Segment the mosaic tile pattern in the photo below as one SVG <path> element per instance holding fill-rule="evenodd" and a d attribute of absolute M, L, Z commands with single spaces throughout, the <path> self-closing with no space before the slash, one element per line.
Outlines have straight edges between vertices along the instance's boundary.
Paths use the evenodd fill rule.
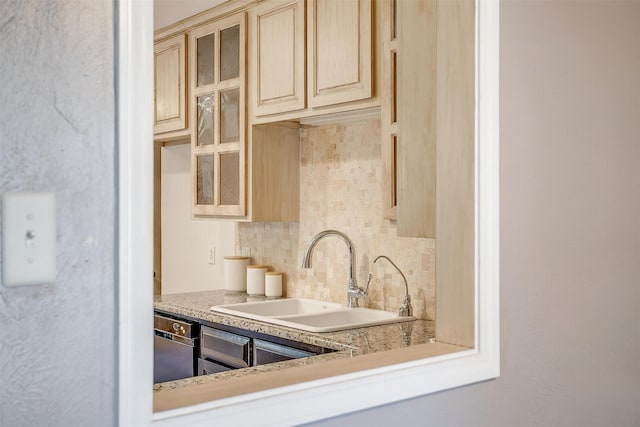
<path fill-rule="evenodd" d="M 349 263 L 345 243 L 334 237 L 328 237 L 319 242 L 314 251 L 311 270 L 299 268 L 307 244 L 316 233 L 326 229 L 336 229 L 348 235 L 355 245 L 357 277 L 360 286 L 364 288 L 369 271 L 373 274 L 369 295 L 360 305 L 394 312 L 400 307 L 404 293 L 403 279 L 386 260 L 379 260 L 374 266 L 373 261 L 377 255 L 386 255 L 398 265 L 407 278 L 415 316 L 427 320 L 435 319 L 435 240 L 398 237 L 395 223 L 383 219 L 382 169 L 380 120 L 372 120 L 339 125 L 329 125 L 301 129 L 300 223 L 238 223 L 237 254 L 242 247 L 251 247 L 252 262 L 270 265 L 272 270 L 284 272 L 283 287 L 286 296 L 312 298 L 345 303 Z"/>

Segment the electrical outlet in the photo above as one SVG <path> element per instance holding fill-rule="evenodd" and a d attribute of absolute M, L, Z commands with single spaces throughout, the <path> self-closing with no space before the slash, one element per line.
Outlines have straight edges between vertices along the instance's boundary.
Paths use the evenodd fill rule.
<path fill-rule="evenodd" d="M 208 249 L 208 264 L 213 265 L 215 265 L 216 261 L 215 256 L 215 247 L 213 244 L 209 244 Z"/>

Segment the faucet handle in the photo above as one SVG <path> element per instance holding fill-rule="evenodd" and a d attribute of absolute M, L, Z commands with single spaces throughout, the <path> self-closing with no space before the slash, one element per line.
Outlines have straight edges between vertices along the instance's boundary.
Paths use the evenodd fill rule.
<path fill-rule="evenodd" d="M 368 273 L 367 278 L 366 285 L 364 291 L 363 290 L 364 296 L 368 295 L 369 286 L 371 281 L 373 277 L 372 273 Z"/>
<path fill-rule="evenodd" d="M 403 303 L 401 307 L 399 308 L 398 313 L 399 317 L 409 317 L 413 315 L 413 309 L 411 303 L 411 298 L 409 294 L 406 294 L 403 298 Z"/>
<path fill-rule="evenodd" d="M 367 278 L 367 284 L 365 289 L 359 287 L 355 279 L 349 279 L 348 294 L 356 298 L 365 298 L 368 293 L 369 284 L 373 275 L 369 274 Z"/>

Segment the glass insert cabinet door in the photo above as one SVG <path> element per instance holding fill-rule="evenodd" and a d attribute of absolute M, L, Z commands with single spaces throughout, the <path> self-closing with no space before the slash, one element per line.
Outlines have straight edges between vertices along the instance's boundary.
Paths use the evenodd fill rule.
<path fill-rule="evenodd" d="M 245 187 L 246 147 L 245 143 L 246 53 L 246 16 L 243 12 L 232 16 L 197 27 L 189 33 L 190 64 L 191 118 L 194 127 L 191 144 L 194 216 L 246 216 Z"/>

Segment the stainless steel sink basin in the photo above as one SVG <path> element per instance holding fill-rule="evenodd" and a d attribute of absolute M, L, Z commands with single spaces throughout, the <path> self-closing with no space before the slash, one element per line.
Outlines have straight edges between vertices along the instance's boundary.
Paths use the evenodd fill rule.
<path fill-rule="evenodd" d="M 266 301 L 222 305 L 210 307 L 212 311 L 223 313 L 307 331 L 312 332 L 330 332 L 363 327 L 416 320 L 414 317 L 399 317 L 396 313 L 366 308 L 346 308 L 340 304 L 308 299 L 292 298 Z"/>

